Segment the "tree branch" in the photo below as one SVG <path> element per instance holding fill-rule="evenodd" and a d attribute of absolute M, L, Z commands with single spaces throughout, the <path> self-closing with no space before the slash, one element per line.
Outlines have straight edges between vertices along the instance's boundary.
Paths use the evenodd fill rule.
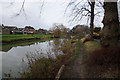
<path fill-rule="evenodd" d="M 40 10 L 40 17 L 42 12 L 42 11 L 45 1 L 46 0 L 43 0 Z"/>
<path fill-rule="evenodd" d="M 91 0 L 87 0 L 89 5 L 92 6 L 92 5 L 90 1 Z"/>
<path fill-rule="evenodd" d="M 24 8 L 25 0 L 24 0 L 22 4 L 22 6 L 18 14 L 15 15 L 18 16 L 19 16 L 23 10 L 23 13 L 25 11 Z"/>
<path fill-rule="evenodd" d="M 64 16 L 65 14 L 66 13 L 69 6 L 71 6 L 71 4 L 73 4 L 72 0 L 71 0 L 67 6 L 64 12 Z"/>

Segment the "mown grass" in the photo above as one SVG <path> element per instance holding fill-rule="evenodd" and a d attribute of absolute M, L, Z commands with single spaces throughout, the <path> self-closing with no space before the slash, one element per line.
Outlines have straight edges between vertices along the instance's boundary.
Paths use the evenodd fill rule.
<path fill-rule="evenodd" d="M 2 37 L 2 41 L 8 41 L 15 40 L 22 39 L 35 38 L 48 37 L 52 37 L 52 35 L 46 35 L 34 34 L 29 34 L 27 35 L 1 35 Z"/>

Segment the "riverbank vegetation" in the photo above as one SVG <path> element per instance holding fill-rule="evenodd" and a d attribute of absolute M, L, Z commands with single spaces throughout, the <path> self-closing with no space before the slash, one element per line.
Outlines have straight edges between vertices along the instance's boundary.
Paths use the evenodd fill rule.
<path fill-rule="evenodd" d="M 68 37 L 69 33 L 69 28 L 67 28 L 62 24 L 58 23 L 54 23 L 50 29 L 49 31 L 54 34 L 52 35 L 56 38 L 64 38 Z"/>
<path fill-rule="evenodd" d="M 56 54 L 55 52 L 55 58 L 53 58 L 50 54 L 47 58 L 43 57 L 42 58 L 40 57 L 36 59 L 37 58 L 32 58 L 32 59 L 28 57 L 26 58 L 28 58 L 29 70 L 30 71 L 26 72 L 23 74 L 22 75 L 23 78 L 55 78 L 55 75 L 56 77 L 58 71 L 63 64 L 66 65 L 72 60 L 73 60 L 78 53 L 76 52 L 79 52 L 75 50 L 78 50 L 78 45 L 77 47 L 75 46 L 79 44 L 77 42 L 73 43 L 72 42 L 71 40 L 63 40 L 62 45 L 61 43 L 60 47 L 55 48 L 57 47 L 54 48 L 60 50 L 64 53 L 62 54 Z M 56 44 L 57 46 L 59 45 L 57 44 Z"/>
<path fill-rule="evenodd" d="M 101 2 L 97 2 L 97 0 L 87 0 L 81 4 L 81 1 L 77 0 L 71 0 L 68 4 L 66 8 L 65 13 L 66 13 L 68 7 L 72 12 L 70 15 L 69 22 L 77 24 L 77 23 L 81 24 L 85 24 L 90 26 L 90 28 L 87 27 L 89 26 L 84 26 L 78 25 L 74 28 L 71 30 L 68 29 L 62 24 L 57 23 L 53 24 L 53 28 L 49 32 L 53 34 L 54 38 L 65 38 L 68 34 L 69 31 L 71 35 L 68 37 L 71 37 L 71 40 L 67 40 L 62 42 L 62 44 L 58 45 L 60 41 L 55 41 L 54 46 L 55 57 L 52 57 L 50 52 L 48 52 L 48 57 L 40 57 L 36 58 L 33 56 L 26 56 L 28 60 L 29 70 L 29 71 L 22 74 L 23 79 L 24 78 L 55 78 L 56 75 L 61 65 L 65 64 L 66 65 L 67 64 L 78 55 L 79 51 L 80 53 L 79 47 L 83 47 L 80 49 L 84 48 L 83 52 L 81 51 L 83 54 L 83 60 L 85 64 L 85 68 L 89 77 L 96 78 L 119 78 L 120 76 L 120 71 L 119 67 L 120 61 L 119 56 L 120 58 L 120 46 L 119 39 L 120 35 L 119 26 L 120 22 L 119 21 L 119 5 L 117 5 L 119 1 L 117 0 L 113 0 L 116 2 L 105 2 L 108 0 L 105 0 Z M 52 37 L 52 35 L 2 35 L 2 42 L 4 43 L 8 43 L 22 41 L 24 42 L 24 40 L 30 42 L 28 41 L 39 40 L 43 40 Z M 83 46 L 79 46 L 77 42 L 80 40 L 76 40 L 81 36 L 87 36 L 85 35 L 90 35 L 90 37 L 81 39 L 80 43 L 83 43 Z M 21 8 L 19 13 L 17 14 L 18 16 L 23 12 L 26 16 L 24 7 L 25 1 L 26 0 L 24 0 Z M 98 31 L 95 30 L 96 26 L 103 27 L 103 29 Z M 93 39 L 94 37 L 102 39 L 99 41 L 98 39 L 98 41 Z M 41 11 L 44 4 L 44 0 L 43 3 L 41 7 Z M 13 34 L 14 31 L 10 31 L 10 34 Z M 98 24 L 103 22 L 103 26 Z M 75 68 L 77 68 L 80 66 L 81 70 L 82 69 L 81 65 Z M 59 54 L 59 51 L 62 51 L 61 54 Z M 43 53 L 39 53 L 38 56 L 42 54 Z M 77 72 L 81 74 L 80 70 Z M 99 19 L 103 17 L 103 20 Z M 34 32 L 38 34 L 38 31 Z M 98 10 L 98 6 L 99 8 L 101 10 Z M 78 38 L 77 39 L 73 39 L 76 38 Z M 81 75 L 78 76 L 81 77 Z"/>
<path fill-rule="evenodd" d="M 96 77 L 105 78 L 118 78 L 119 76 L 119 68 L 120 58 L 119 60 L 120 54 L 119 55 L 120 51 L 120 48 L 116 47 L 110 47 L 108 48 L 100 48 L 95 50 L 88 56 L 87 61 L 87 66 L 91 66 L 91 68 L 86 68 L 89 72 L 90 74 L 94 74 L 94 77 L 98 78 Z M 91 73 L 92 72 L 94 73 Z"/>
<path fill-rule="evenodd" d="M 93 41 L 88 41 L 83 44 L 84 51 L 83 60 L 85 64 L 85 66 L 87 73 L 89 76 L 90 77 L 99 78 L 97 77 L 104 78 L 114 78 L 119 77 L 119 70 L 118 65 L 120 62 L 119 58 L 120 56 L 120 48 L 114 46 L 110 47 L 106 47 L 106 48 L 101 47 L 100 43 L 99 41 L 91 40 Z M 81 42 L 84 42 L 85 38 L 83 38 L 82 37 Z M 90 66 L 92 67 L 89 67 Z"/>

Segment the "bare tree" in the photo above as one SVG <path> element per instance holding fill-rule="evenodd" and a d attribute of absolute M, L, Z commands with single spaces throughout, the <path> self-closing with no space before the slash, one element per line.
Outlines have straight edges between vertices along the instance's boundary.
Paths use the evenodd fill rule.
<path fill-rule="evenodd" d="M 15 15 L 18 16 L 22 13 L 20 12 L 24 12 L 26 16 L 25 9 L 24 10 L 25 1 L 26 0 L 24 0 L 21 7 L 20 11 Z"/>
<path fill-rule="evenodd" d="M 70 15 L 75 17 L 72 17 L 72 20 L 71 20 L 72 22 L 77 22 L 77 23 L 80 22 L 82 18 L 84 18 L 84 17 L 88 17 L 87 23 L 89 22 L 90 19 L 90 35 L 91 35 L 91 39 L 93 37 L 94 20 L 95 16 L 97 16 L 100 12 L 97 12 L 95 13 L 95 0 L 88 0 L 86 2 L 83 2 L 83 1 L 78 1 L 78 0 L 75 1 L 72 1 L 68 4 L 67 8 L 73 4 L 74 3 L 76 2 L 76 4 L 74 6 L 73 10 L 72 10 L 72 15 Z M 102 3 L 100 1 L 99 4 L 96 4 L 96 6 L 102 7 Z M 76 1 L 78 1 L 77 3 Z"/>
<path fill-rule="evenodd" d="M 73 28 L 71 31 L 72 35 L 79 37 L 84 36 L 85 36 L 89 29 L 88 26 L 82 25 L 77 25 L 74 27 Z"/>
<path fill-rule="evenodd" d="M 91 38 L 93 38 L 93 34 L 94 22 L 94 12 L 95 4 L 95 0 L 91 0 L 91 4 L 89 1 L 89 0 L 88 1 L 88 2 L 91 8 L 91 14 L 90 27 L 90 32 Z"/>
<path fill-rule="evenodd" d="M 67 28 L 62 24 L 58 23 L 54 23 L 52 27 L 51 29 L 50 27 L 50 31 L 53 33 L 54 37 L 57 37 L 55 38 L 60 37 L 66 37 L 67 35 Z"/>
<path fill-rule="evenodd" d="M 27 15 L 25 11 L 25 1 L 27 0 L 23 0 L 21 7 L 18 13 L 14 15 L 17 16 L 18 16 L 22 14 L 23 13 L 27 19 Z M 45 2 L 45 0 L 40 0 L 41 4 L 42 2 L 40 9 L 40 15 L 41 17 L 43 7 Z M 13 2 L 9 4 L 11 4 L 11 5 L 15 2 Z"/>

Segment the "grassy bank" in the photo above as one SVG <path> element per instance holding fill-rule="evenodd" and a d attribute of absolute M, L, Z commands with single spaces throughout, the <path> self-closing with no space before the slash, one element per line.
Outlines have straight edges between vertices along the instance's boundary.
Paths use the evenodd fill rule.
<path fill-rule="evenodd" d="M 72 57 L 72 61 L 74 61 L 78 55 L 79 53 L 79 43 L 80 45 L 79 40 L 76 41 L 75 53 Z"/>
<path fill-rule="evenodd" d="M 51 40 L 52 35 L 42 35 L 36 34 L 32 35 L 30 34 L 28 35 L 1 35 L 2 39 L 1 38 L 2 42 L 2 48 L 0 50 L 5 51 L 7 51 L 13 47 L 19 46 L 23 46 L 33 44 L 36 42 L 43 42 L 49 40 Z"/>
<path fill-rule="evenodd" d="M 20 46 L 24 46 L 33 44 L 38 42 L 42 42 L 47 41 L 52 39 L 50 38 L 44 38 L 46 39 L 42 39 L 33 41 L 30 41 L 26 42 L 28 41 L 24 42 L 14 43 L 15 44 L 11 43 L 7 44 L 3 44 L 1 50 L 0 48 L 1 51 L 5 51 L 5 52 L 9 50 L 13 47 Z"/>
<path fill-rule="evenodd" d="M 83 59 L 85 60 L 89 55 L 91 53 L 95 50 L 101 47 L 100 42 L 94 41 L 87 41 L 89 42 L 85 42 L 83 45 L 84 51 Z M 85 38 L 82 38 L 80 41 L 80 43 L 84 43 L 83 42 Z"/>
<path fill-rule="evenodd" d="M 102 47 L 100 46 L 100 42 L 94 41 L 88 41 L 83 44 L 84 50 L 85 51 L 84 56 L 83 54 L 84 60 L 86 65 L 85 66 L 87 73 L 89 76 L 89 77 L 94 78 L 118 78 L 119 74 L 119 68 L 118 64 L 120 64 L 120 58 L 119 60 L 120 54 L 119 55 L 120 51 L 120 48 L 114 46 L 110 47 Z M 82 43 L 84 39 L 81 39 L 81 41 Z"/>
<path fill-rule="evenodd" d="M 33 34 L 30 34 L 26 35 L 1 35 L 2 37 L 2 41 L 8 41 L 15 40 L 24 39 L 35 38 L 39 38 L 48 37 L 52 37 L 52 35 L 45 35 L 35 34 L 31 35 Z"/>
<path fill-rule="evenodd" d="M 60 69 L 61 65 L 65 64 L 65 65 L 69 63 L 72 59 L 74 59 L 77 54 L 78 54 L 76 50 L 78 50 L 78 45 L 76 48 L 77 43 L 76 45 L 77 42 L 73 43 L 72 42 L 71 40 L 64 40 L 60 47 L 58 49 L 62 51 L 64 54 L 62 54 L 56 55 L 56 58 L 53 58 L 49 56 L 48 58 L 41 58 L 35 59 L 31 61 L 31 59 L 27 60 L 29 61 L 29 71 L 23 74 L 22 75 L 23 78 L 55 78 L 55 76 L 56 76 L 59 69 Z"/>

